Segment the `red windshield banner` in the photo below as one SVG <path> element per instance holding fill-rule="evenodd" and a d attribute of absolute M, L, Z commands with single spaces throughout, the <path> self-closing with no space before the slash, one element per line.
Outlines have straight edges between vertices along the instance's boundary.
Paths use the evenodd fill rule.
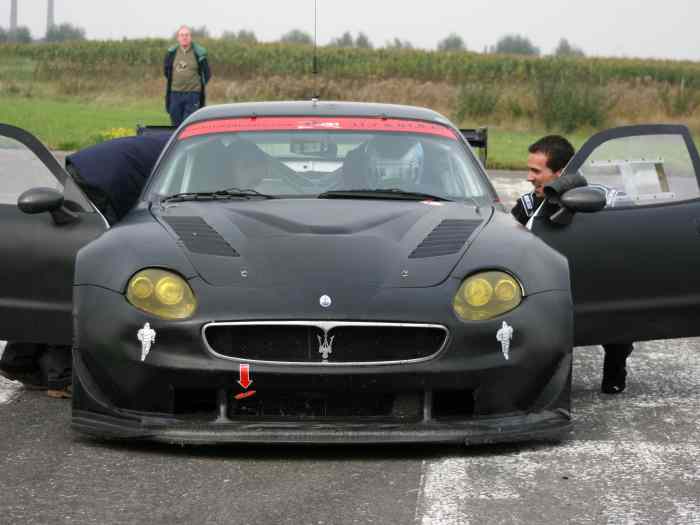
<path fill-rule="evenodd" d="M 195 123 L 189 126 L 180 133 L 178 139 L 181 140 L 202 135 L 233 132 L 270 131 L 345 131 L 368 132 L 401 132 L 426 134 L 444 137 L 456 140 L 455 133 L 448 127 L 434 123 L 412 120 L 380 118 L 326 117 L 248 117 L 244 118 L 223 119 Z"/>

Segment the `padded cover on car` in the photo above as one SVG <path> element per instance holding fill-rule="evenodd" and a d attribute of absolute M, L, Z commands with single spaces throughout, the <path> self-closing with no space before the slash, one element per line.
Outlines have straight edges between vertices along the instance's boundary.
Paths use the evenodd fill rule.
<path fill-rule="evenodd" d="M 160 154 L 170 137 L 171 133 L 161 133 L 114 139 L 80 150 L 66 158 L 66 168 L 76 182 L 103 214 L 111 224 L 119 221 L 134 205 Z"/>

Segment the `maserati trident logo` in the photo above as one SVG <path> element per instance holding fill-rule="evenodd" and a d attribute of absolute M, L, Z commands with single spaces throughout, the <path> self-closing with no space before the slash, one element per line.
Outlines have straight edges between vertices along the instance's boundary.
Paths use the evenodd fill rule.
<path fill-rule="evenodd" d="M 335 336 L 331 336 L 329 340 L 328 333 L 325 331 L 322 339 L 320 335 L 316 335 L 319 342 L 319 353 L 321 353 L 324 362 L 328 360 L 329 355 L 332 353 L 332 349 L 333 341 Z"/>
<path fill-rule="evenodd" d="M 320 305 L 324 308 L 327 308 L 331 306 L 332 302 L 332 300 L 330 296 L 326 295 L 322 295 L 319 300 Z"/>

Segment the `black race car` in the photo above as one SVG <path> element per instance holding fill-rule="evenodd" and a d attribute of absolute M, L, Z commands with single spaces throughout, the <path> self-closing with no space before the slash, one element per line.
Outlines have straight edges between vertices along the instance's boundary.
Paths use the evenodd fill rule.
<path fill-rule="evenodd" d="M 2 166 L 15 166 L 4 174 L 0 227 L 4 249 L 0 264 L 0 339 L 74 345 L 73 427 L 80 432 L 108 438 L 148 439 L 179 443 L 228 442 L 322 443 L 349 442 L 436 442 L 477 443 L 563 437 L 571 427 L 570 392 L 573 345 L 700 335 L 697 311 L 700 275 L 698 178 L 700 160 L 687 130 L 674 125 L 621 128 L 595 136 L 572 161 L 567 171 L 579 172 L 611 189 L 580 188 L 555 197 L 563 212 L 555 222 L 543 216 L 524 228 L 505 212 L 483 168 L 460 131 L 438 113 L 410 106 L 315 102 L 238 104 L 201 109 L 174 132 L 133 210 L 112 225 L 44 147 L 23 130 L 0 125 Z M 42 168 L 55 179 L 53 190 L 40 180 Z"/>

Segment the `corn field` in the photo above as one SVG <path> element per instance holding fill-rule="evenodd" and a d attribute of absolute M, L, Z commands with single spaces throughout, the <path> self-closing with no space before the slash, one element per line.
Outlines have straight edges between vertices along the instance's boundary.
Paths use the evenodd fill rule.
<path fill-rule="evenodd" d="M 443 52 L 420 50 L 370 50 L 323 47 L 318 50 L 322 76 L 333 79 L 374 79 L 407 78 L 423 81 L 445 81 L 455 84 L 470 82 L 507 82 L 566 76 L 570 79 L 591 83 L 602 84 L 610 81 L 663 82 L 675 85 L 684 82 L 688 88 L 700 86 L 700 63 L 675 61 L 601 58 L 579 58 L 565 59 L 549 57 L 538 58 L 457 52 Z M 120 41 L 92 41 L 58 44 L 0 45 L 0 53 L 33 59 L 40 63 L 42 72 L 62 71 L 79 71 L 83 74 L 108 74 L 125 66 L 159 76 L 165 50 L 172 42 L 158 39 Z M 223 78 L 243 79 L 262 76 L 280 76 L 310 74 L 312 67 L 312 49 L 307 46 L 270 43 L 248 44 L 213 39 L 201 42 L 208 49 L 212 66 L 216 74 Z"/>
<path fill-rule="evenodd" d="M 405 49 L 357 49 L 326 47 L 319 48 L 320 76 L 312 79 L 313 49 L 309 46 L 274 43 L 247 44 L 233 41 L 212 39 L 200 42 L 207 48 L 214 78 L 208 89 L 212 103 L 254 100 L 301 99 L 318 92 L 326 99 L 390 102 L 427 106 L 442 112 L 460 123 L 486 123 L 519 128 L 537 126 L 569 132 L 581 128 L 599 128 L 608 124 L 671 120 L 700 128 L 700 63 L 685 61 L 601 58 L 574 58 L 534 57 Z M 0 92 L 40 97 L 38 86 L 52 86 L 52 94 L 88 100 L 119 91 L 121 96 L 145 96 L 152 99 L 163 97 L 163 55 L 172 42 L 162 39 L 145 40 L 95 41 L 54 44 L 0 44 L 0 59 L 14 62 L 13 67 L 0 67 Z"/>

